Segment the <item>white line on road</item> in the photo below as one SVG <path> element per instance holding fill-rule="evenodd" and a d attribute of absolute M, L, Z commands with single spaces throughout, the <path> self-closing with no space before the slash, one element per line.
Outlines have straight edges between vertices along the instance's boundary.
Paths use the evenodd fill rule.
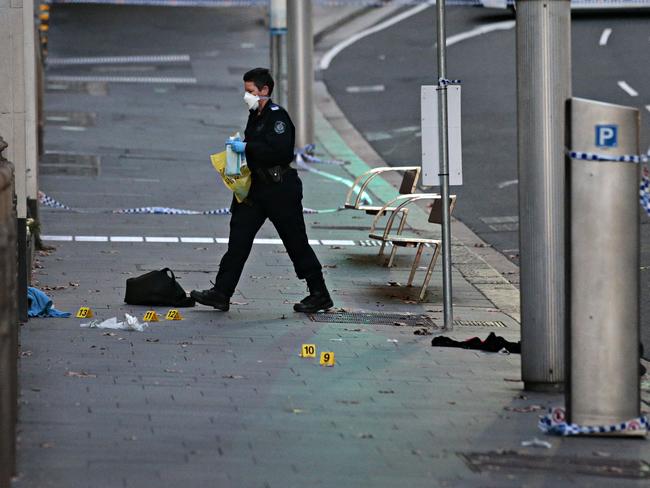
<path fill-rule="evenodd" d="M 364 30 L 333 46 L 321 59 L 319 66 L 320 70 L 324 70 L 328 69 L 330 64 L 334 57 L 349 46 L 366 37 L 377 32 L 379 32 L 416 14 L 417 14 L 431 6 L 428 4 L 421 4 L 379 24 L 368 29 Z"/>
<path fill-rule="evenodd" d="M 51 241 L 62 241 L 60 242 L 67 241 L 71 241 L 73 240 L 73 236 L 58 235 L 42 235 L 41 238 L 42 240 Z"/>
<path fill-rule="evenodd" d="M 629 84 L 624 81 L 618 81 L 617 83 L 619 87 L 631 96 L 634 97 L 638 96 L 638 92 L 632 88 Z"/>
<path fill-rule="evenodd" d="M 367 85 L 365 86 L 350 86 L 346 87 L 346 92 L 351 93 L 368 93 L 381 92 L 385 91 L 385 85 Z"/>
<path fill-rule="evenodd" d="M 145 241 L 147 242 L 164 243 L 175 243 L 179 242 L 179 238 L 177 237 L 145 237 Z"/>
<path fill-rule="evenodd" d="M 169 63 L 190 62 L 190 56 L 186 54 L 179 55 L 125 56 L 95 57 L 80 57 L 58 58 L 47 58 L 47 65 L 86 65 L 109 64 L 140 64 L 145 63 L 162 64 Z"/>
<path fill-rule="evenodd" d="M 55 75 L 50 75 L 46 77 L 48 82 L 70 83 L 81 82 L 97 82 L 120 83 L 147 83 L 154 84 L 158 83 L 163 84 L 197 84 L 197 79 L 192 77 L 140 77 L 118 76 L 77 76 Z"/>
<path fill-rule="evenodd" d="M 75 241 L 78 242 L 108 242 L 108 236 L 75 236 Z"/>
<path fill-rule="evenodd" d="M 110 238 L 111 242 L 143 242 L 143 237 L 137 236 L 111 236 Z"/>
<path fill-rule="evenodd" d="M 375 26 L 360 32 L 341 42 L 332 47 L 321 59 L 319 66 L 319 70 L 326 70 L 336 55 L 354 43 L 370 35 L 383 30 L 399 22 L 419 13 L 431 5 L 426 3 L 417 6 L 405 12 Z M 513 20 L 508 20 L 484 25 L 465 32 L 454 35 L 447 38 L 447 47 L 464 40 L 499 30 L 506 30 L 513 29 L 517 22 Z"/>
<path fill-rule="evenodd" d="M 61 130 L 68 131 L 74 131 L 79 132 L 88 130 L 85 128 L 87 127 L 79 126 L 59 126 L 57 127 Z"/>
<path fill-rule="evenodd" d="M 516 21 L 512 20 L 497 22 L 484 25 L 465 32 L 454 35 L 447 38 L 447 46 L 450 46 L 459 42 L 495 31 L 513 29 L 516 25 Z"/>
<path fill-rule="evenodd" d="M 515 180 L 510 180 L 504 181 L 498 184 L 498 188 L 501 189 L 505 188 L 509 186 L 516 185 L 518 184 L 518 179 L 513 179 Z"/>
<path fill-rule="evenodd" d="M 229 238 L 195 237 L 153 236 L 95 236 L 81 235 L 77 236 L 65 235 L 44 235 L 40 237 L 45 241 L 91 242 L 136 243 L 179 243 L 196 244 L 200 243 L 207 244 L 228 244 Z M 325 246 L 360 246 L 365 241 L 343 240 L 324 240 L 310 239 L 308 244 L 316 246 L 324 245 Z M 282 245 L 282 240 L 275 238 L 255 238 L 253 244 L 264 245 Z"/>
<path fill-rule="evenodd" d="M 604 29 L 599 40 L 599 45 L 602 46 L 606 46 L 608 42 L 608 40 L 612 32 L 612 28 L 608 28 Z"/>

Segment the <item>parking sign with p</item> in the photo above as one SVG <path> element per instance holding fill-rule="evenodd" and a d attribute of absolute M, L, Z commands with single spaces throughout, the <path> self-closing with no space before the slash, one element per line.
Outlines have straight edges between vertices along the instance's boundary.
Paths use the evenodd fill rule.
<path fill-rule="evenodd" d="M 616 147 L 618 143 L 618 125 L 596 125 L 595 129 L 596 141 L 596 147 Z"/>

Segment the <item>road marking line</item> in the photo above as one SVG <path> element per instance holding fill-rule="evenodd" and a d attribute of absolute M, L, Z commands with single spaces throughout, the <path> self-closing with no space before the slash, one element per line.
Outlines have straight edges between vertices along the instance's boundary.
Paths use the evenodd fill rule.
<path fill-rule="evenodd" d="M 179 242 L 179 238 L 177 237 L 145 237 L 145 241 L 147 242 L 164 243 L 175 243 Z"/>
<path fill-rule="evenodd" d="M 79 132 L 88 130 L 85 128 L 87 127 L 79 126 L 59 126 L 57 127 L 61 130 L 68 131 L 75 131 Z"/>
<path fill-rule="evenodd" d="M 139 236 L 111 236 L 110 238 L 111 242 L 143 242 L 143 237 Z"/>
<path fill-rule="evenodd" d="M 606 46 L 608 42 L 608 40 L 612 32 L 612 28 L 608 28 L 604 29 L 599 40 L 599 45 L 602 46 Z"/>
<path fill-rule="evenodd" d="M 108 242 L 108 236 L 75 236 L 74 240 L 78 242 Z"/>
<path fill-rule="evenodd" d="M 136 243 L 188 243 L 192 244 L 207 243 L 228 244 L 229 238 L 193 237 L 153 236 L 91 236 L 81 235 L 77 236 L 67 235 L 43 235 L 41 240 L 48 241 L 107 242 Z M 366 241 L 342 240 L 331 239 L 325 240 L 310 239 L 309 244 L 315 246 L 321 245 L 326 246 L 338 245 L 341 246 L 363 246 Z M 254 244 L 265 245 L 282 245 L 282 240 L 275 238 L 258 238 L 254 240 Z"/>
<path fill-rule="evenodd" d="M 487 24 L 483 26 L 478 27 L 471 30 L 448 37 L 446 43 L 447 47 L 468 39 L 482 35 L 495 31 L 502 30 L 508 30 L 513 29 L 516 25 L 516 21 L 512 20 L 504 21 Z"/>
<path fill-rule="evenodd" d="M 321 59 L 319 65 L 320 70 L 327 70 L 334 57 L 349 46 L 370 35 L 383 30 L 412 16 L 417 14 L 431 6 L 428 4 L 421 4 L 396 16 L 368 29 L 362 31 L 339 43 L 332 47 Z"/>
<path fill-rule="evenodd" d="M 169 63 L 190 62 L 190 56 L 186 54 L 180 55 L 152 55 L 130 56 L 87 57 L 47 58 L 47 65 L 53 66 L 56 65 L 84 65 L 107 64 L 138 64 L 147 63 L 162 64 Z"/>
<path fill-rule="evenodd" d="M 280 239 L 273 239 L 261 238 L 257 238 L 253 240 L 254 244 L 282 244 L 282 240 Z"/>
<path fill-rule="evenodd" d="M 79 82 L 96 82 L 119 83 L 147 83 L 154 84 L 158 83 L 163 84 L 197 84 L 197 79 L 193 77 L 140 77 L 118 76 L 77 76 L 55 75 L 50 75 L 46 78 L 48 82 L 72 83 Z"/>
<path fill-rule="evenodd" d="M 634 97 L 638 96 L 638 92 L 635 90 L 628 84 L 624 81 L 618 81 L 617 83 L 619 87 L 631 96 Z"/>
<path fill-rule="evenodd" d="M 47 241 L 73 241 L 73 236 L 57 235 L 43 235 L 42 234 L 41 239 Z"/>
<path fill-rule="evenodd" d="M 372 93 L 381 92 L 385 91 L 385 85 L 368 85 L 366 86 L 350 86 L 346 87 L 346 92 L 351 93 Z"/>
<path fill-rule="evenodd" d="M 515 180 L 510 180 L 504 181 L 498 184 L 498 188 L 501 189 L 505 188 L 509 186 L 516 185 L 518 184 L 518 179 L 513 179 Z"/>
<path fill-rule="evenodd" d="M 319 70 L 327 70 L 335 56 L 351 45 L 368 36 L 381 31 L 419 13 L 433 4 L 425 3 L 419 5 L 388 20 L 368 29 L 364 30 L 333 46 L 321 59 L 319 65 Z M 490 23 L 489 24 L 475 28 L 469 31 L 457 34 L 447 38 L 446 46 L 450 46 L 464 40 L 499 30 L 506 30 L 513 29 L 517 22 L 513 20 Z"/>
<path fill-rule="evenodd" d="M 364 134 L 364 138 L 368 141 L 371 142 L 392 139 L 392 135 L 386 132 L 369 132 Z"/>
<path fill-rule="evenodd" d="M 334 245 L 342 245 L 353 246 L 355 245 L 355 241 L 349 240 L 321 240 L 322 245 L 327 245 L 325 246 Z"/>
<path fill-rule="evenodd" d="M 183 243 L 213 243 L 215 242 L 213 238 L 209 237 L 181 237 L 180 240 Z"/>

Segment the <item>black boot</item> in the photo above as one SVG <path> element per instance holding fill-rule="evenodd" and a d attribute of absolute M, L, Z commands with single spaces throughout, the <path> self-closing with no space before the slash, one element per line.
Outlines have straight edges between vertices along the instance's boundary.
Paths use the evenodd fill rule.
<path fill-rule="evenodd" d="M 191 290 L 190 296 L 195 299 L 198 303 L 216 308 L 223 311 L 229 311 L 230 298 L 225 295 L 217 289 L 213 288 L 211 289 L 201 291 L 197 290 Z"/>
<path fill-rule="evenodd" d="M 294 311 L 304 313 L 315 313 L 321 310 L 326 310 L 332 307 L 333 303 L 326 286 L 322 274 L 313 278 L 307 278 L 307 282 L 310 294 L 298 303 L 294 304 Z"/>

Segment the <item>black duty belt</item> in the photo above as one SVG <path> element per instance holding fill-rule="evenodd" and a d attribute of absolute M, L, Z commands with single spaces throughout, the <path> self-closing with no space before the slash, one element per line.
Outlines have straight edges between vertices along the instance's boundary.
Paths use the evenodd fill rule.
<path fill-rule="evenodd" d="M 284 174 L 288 172 L 292 168 L 288 165 L 277 165 L 272 167 L 266 168 L 256 168 L 255 172 L 264 182 L 269 183 L 281 183 Z"/>

